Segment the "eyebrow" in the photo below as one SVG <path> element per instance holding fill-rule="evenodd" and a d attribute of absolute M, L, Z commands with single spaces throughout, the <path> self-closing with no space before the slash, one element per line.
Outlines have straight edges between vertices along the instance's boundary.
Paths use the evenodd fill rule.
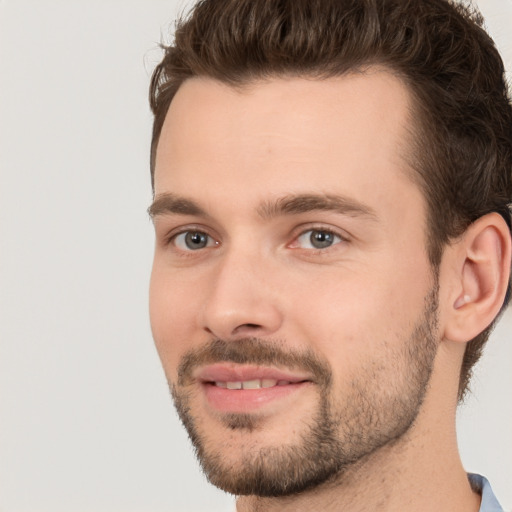
<path fill-rule="evenodd" d="M 162 215 L 169 214 L 194 215 L 208 217 L 208 214 L 195 202 L 189 199 L 170 193 L 164 193 L 156 196 L 153 202 L 148 209 L 148 213 L 151 218 Z"/>
<path fill-rule="evenodd" d="M 355 217 L 365 217 L 377 221 L 377 215 L 374 209 L 354 199 L 340 195 L 322 194 L 290 194 L 274 200 L 268 200 L 259 205 L 257 212 L 264 219 L 270 219 L 278 216 L 295 215 L 316 211 L 330 211 Z M 148 211 L 151 218 L 162 215 L 171 214 L 192 215 L 206 217 L 211 216 L 193 200 L 171 193 L 163 193 L 156 196 Z"/>
<path fill-rule="evenodd" d="M 292 215 L 317 211 L 331 211 L 345 215 L 357 217 L 366 217 L 370 219 L 377 220 L 377 215 L 374 209 L 352 198 L 340 195 L 324 194 L 301 194 L 297 195 L 288 195 L 272 201 L 265 201 L 258 209 L 259 215 L 264 218 L 271 218 L 282 215 Z"/>

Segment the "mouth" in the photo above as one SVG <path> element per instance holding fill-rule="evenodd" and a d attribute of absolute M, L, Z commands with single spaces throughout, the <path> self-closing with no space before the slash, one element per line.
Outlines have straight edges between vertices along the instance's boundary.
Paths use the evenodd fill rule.
<path fill-rule="evenodd" d="M 277 406 L 282 401 L 313 383 L 309 375 L 283 371 L 275 368 L 233 365 L 220 363 L 201 368 L 195 376 L 195 380 L 199 383 L 205 396 L 208 407 L 218 412 L 241 413 L 247 413 L 259 411 L 274 404 Z"/>
<path fill-rule="evenodd" d="M 287 386 L 292 384 L 292 382 L 286 380 L 264 379 L 253 379 L 255 380 L 239 381 L 221 381 L 211 382 L 212 385 L 225 389 L 233 390 L 262 389 L 266 389 L 271 388 L 277 386 Z M 293 382 L 294 384 L 297 382 Z"/>

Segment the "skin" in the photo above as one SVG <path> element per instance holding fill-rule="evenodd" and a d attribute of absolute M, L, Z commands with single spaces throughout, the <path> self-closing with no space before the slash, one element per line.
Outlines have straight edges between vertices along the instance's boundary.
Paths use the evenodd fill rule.
<path fill-rule="evenodd" d="M 378 380 L 368 382 L 367 391 L 384 408 L 388 396 L 407 388 L 407 366 L 395 365 L 392 356 L 411 343 L 411 331 L 421 316 L 435 281 L 426 251 L 426 209 L 421 192 L 410 178 L 406 160 L 410 99 L 405 85 L 383 70 L 319 81 L 295 78 L 270 80 L 237 90 L 209 79 L 190 79 L 180 88 L 169 109 L 157 151 L 153 216 L 157 238 L 150 292 L 150 312 L 154 338 L 170 386 L 176 386 L 182 357 L 218 338 L 232 344 L 247 338 L 278 343 L 283 350 L 292 353 L 312 352 L 332 370 L 332 403 L 341 411 L 359 374 L 379 364 Z M 496 306 L 477 304 L 480 313 L 469 327 L 467 318 L 476 311 L 460 297 L 492 295 L 478 292 L 488 277 L 468 255 L 469 247 L 484 254 L 495 254 L 501 227 L 494 217 L 474 235 L 446 250 L 439 272 L 438 314 L 435 337 L 438 348 L 432 364 L 432 376 L 414 424 L 398 441 L 384 446 L 346 471 L 338 482 L 321 485 L 304 493 L 280 498 L 249 496 L 239 497 L 237 510 L 284 510 L 478 511 L 480 498 L 471 491 L 456 446 L 455 417 L 458 378 L 465 341 L 491 317 Z M 193 379 L 186 383 L 190 412 L 210 451 L 221 453 L 226 464 L 240 470 L 250 454 L 262 449 L 297 443 L 318 408 L 320 387 L 315 382 L 258 406 L 251 404 L 243 412 L 256 421 L 257 428 L 232 428 L 225 413 L 207 400 L 202 383 Z M 289 212 L 276 207 L 282 199 L 303 195 L 343 197 L 345 207 Z M 332 246 L 315 250 L 309 236 L 314 228 L 334 233 Z M 207 246 L 197 251 L 187 247 L 184 232 L 199 231 L 209 236 Z M 505 288 L 500 284 L 493 287 L 497 303 Z M 511 252 L 499 246 L 505 261 Z"/>

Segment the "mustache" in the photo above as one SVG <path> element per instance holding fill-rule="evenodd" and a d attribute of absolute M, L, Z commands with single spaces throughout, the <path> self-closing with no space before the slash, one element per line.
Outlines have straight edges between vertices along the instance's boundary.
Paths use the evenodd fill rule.
<path fill-rule="evenodd" d="M 178 367 L 178 386 L 184 386 L 193 382 L 193 373 L 196 368 L 206 365 L 224 362 L 229 362 L 237 364 L 249 364 L 261 366 L 271 366 L 295 370 L 304 371 L 311 374 L 316 383 L 326 388 L 332 383 L 332 372 L 328 363 L 323 360 L 310 349 L 301 351 L 297 350 L 285 349 L 283 341 L 273 340 L 264 340 L 254 337 L 249 337 L 230 341 L 215 339 L 199 348 L 188 351 L 182 358 Z"/>

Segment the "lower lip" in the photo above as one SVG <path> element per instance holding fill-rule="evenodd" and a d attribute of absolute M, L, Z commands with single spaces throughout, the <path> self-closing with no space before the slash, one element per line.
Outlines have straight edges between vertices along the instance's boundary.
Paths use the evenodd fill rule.
<path fill-rule="evenodd" d="M 202 384 L 205 395 L 209 405 L 218 412 L 241 413 L 246 413 L 255 411 L 273 402 L 287 397 L 310 385 L 310 382 L 295 383 L 267 388 L 230 390 L 231 389 L 222 388 L 210 383 L 206 383 Z"/>

